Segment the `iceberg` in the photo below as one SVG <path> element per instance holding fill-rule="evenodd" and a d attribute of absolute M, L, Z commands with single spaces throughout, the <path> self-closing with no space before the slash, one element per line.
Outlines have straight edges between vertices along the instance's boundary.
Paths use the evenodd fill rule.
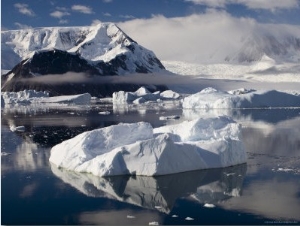
<path fill-rule="evenodd" d="M 49 97 L 49 93 L 45 91 L 25 90 L 24 91 L 14 92 L 1 92 L 1 107 L 4 107 L 16 105 L 21 105 L 42 104 L 65 104 L 80 105 L 89 104 L 91 100 L 91 95 L 88 93 L 81 94 L 75 95 L 69 95 L 57 96 Z"/>
<path fill-rule="evenodd" d="M 234 90 L 226 92 L 214 89 L 215 88 L 208 87 L 197 93 L 184 98 L 182 102 L 183 109 L 218 109 L 249 108 L 261 108 L 300 107 L 300 96 L 274 90 L 261 91 L 242 89 Z"/>
<path fill-rule="evenodd" d="M 178 100 L 181 96 L 181 95 L 171 90 L 167 90 L 163 92 L 156 92 L 152 93 L 144 87 L 140 87 L 137 91 L 133 92 L 127 92 L 123 91 L 115 92 L 113 94 L 113 103 L 116 104 L 126 104 L 130 103 L 139 104 L 144 103 L 148 101 L 170 100 Z"/>
<path fill-rule="evenodd" d="M 196 170 L 214 168 L 221 168 L 241 164 L 246 162 L 247 158 L 243 143 L 240 139 L 240 125 L 228 117 L 223 116 L 215 118 L 201 118 L 191 121 L 186 121 L 176 125 L 169 125 L 153 129 L 153 128 L 148 122 L 128 123 L 122 123 L 115 125 L 82 133 L 73 138 L 56 145 L 51 150 L 49 161 L 57 167 L 78 172 L 95 174 L 97 176 L 130 175 L 141 175 L 146 176 L 163 175 Z"/>

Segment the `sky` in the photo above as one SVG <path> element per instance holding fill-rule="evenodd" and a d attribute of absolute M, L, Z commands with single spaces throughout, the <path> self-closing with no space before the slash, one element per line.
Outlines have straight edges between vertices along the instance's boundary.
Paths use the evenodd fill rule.
<path fill-rule="evenodd" d="M 185 17 L 196 14 L 204 14 L 213 9 L 219 11 L 226 12 L 233 17 L 242 18 L 240 17 L 251 18 L 262 23 L 280 23 L 300 25 L 300 0 L 83 0 L 1 0 L 1 29 L 6 30 L 19 29 L 31 27 L 68 26 L 80 26 L 91 25 L 94 21 L 111 22 L 122 22 L 137 19 L 150 19 L 156 16 L 163 16 L 167 18 L 180 17 Z"/>
<path fill-rule="evenodd" d="M 222 60 L 230 51 L 239 49 L 241 40 L 247 38 L 248 33 L 262 32 L 267 29 L 274 34 L 289 34 L 300 38 L 300 0 L 83 0 L 1 0 L 1 31 L 38 27 L 71 26 L 88 26 L 102 22 L 114 22 L 133 39 L 143 46 L 153 51 L 162 60 L 177 60 L 195 63 L 209 61 L 210 58 L 217 61 Z"/>

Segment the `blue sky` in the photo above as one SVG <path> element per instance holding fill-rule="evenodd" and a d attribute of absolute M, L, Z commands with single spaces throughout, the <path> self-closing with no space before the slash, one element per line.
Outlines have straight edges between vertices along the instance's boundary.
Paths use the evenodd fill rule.
<path fill-rule="evenodd" d="M 242 17 L 251 18 L 260 23 L 280 23 L 300 25 L 300 0 L 83 0 L 1 0 L 1 24 L 2 30 L 7 30 L 31 27 L 60 26 L 76 26 L 91 25 L 94 21 L 111 22 L 122 22 L 137 19 L 148 19 L 158 15 L 161 15 L 167 18 L 178 17 L 186 17 L 196 14 L 203 14 L 212 9 L 216 11 L 225 12 L 233 17 L 240 18 Z"/>

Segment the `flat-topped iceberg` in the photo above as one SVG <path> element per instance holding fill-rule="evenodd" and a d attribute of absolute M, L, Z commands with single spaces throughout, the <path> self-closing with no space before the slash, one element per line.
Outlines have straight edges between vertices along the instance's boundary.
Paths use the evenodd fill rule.
<path fill-rule="evenodd" d="M 218 118 L 195 119 L 197 120 L 183 122 L 179 124 L 160 127 L 154 129 L 148 122 L 131 123 L 133 124 L 123 123 L 82 133 L 53 147 L 49 161 L 58 167 L 79 172 L 91 173 L 97 176 L 128 175 L 142 175 L 149 176 L 170 174 L 202 169 L 225 167 L 245 163 L 247 158 L 243 144 L 240 138 L 240 125 L 228 117 L 216 117 Z"/>
<path fill-rule="evenodd" d="M 137 91 L 133 92 L 127 92 L 123 91 L 115 92 L 113 94 L 113 103 L 116 104 L 125 104 L 129 103 L 140 104 L 148 101 L 169 100 L 175 100 L 180 99 L 181 95 L 171 90 L 167 90 L 163 92 L 159 92 L 159 91 L 152 93 L 144 87 L 140 87 Z"/>
<path fill-rule="evenodd" d="M 1 105 L 2 107 L 18 105 L 44 104 L 71 104 L 78 105 L 89 104 L 91 99 L 91 95 L 88 93 L 81 94 L 75 95 L 71 95 L 57 96 L 49 97 L 49 93 L 45 91 L 25 90 L 24 91 L 14 92 L 1 92 Z"/>
<path fill-rule="evenodd" d="M 300 96 L 274 90 L 263 91 L 259 91 L 243 89 L 234 90 L 226 92 L 220 91 L 210 87 L 202 90 L 202 91 L 184 98 L 182 102 L 183 108 L 187 108 L 194 109 L 192 108 L 211 109 L 222 108 L 226 109 L 233 108 L 256 108 L 279 107 L 300 107 Z"/>

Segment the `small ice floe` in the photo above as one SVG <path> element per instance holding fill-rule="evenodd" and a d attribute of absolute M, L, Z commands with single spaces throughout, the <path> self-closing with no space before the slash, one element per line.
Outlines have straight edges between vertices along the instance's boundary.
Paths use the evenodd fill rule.
<path fill-rule="evenodd" d="M 156 209 L 162 209 L 162 207 L 160 206 L 155 206 Z"/>
<path fill-rule="evenodd" d="M 292 172 L 295 170 L 288 168 L 278 168 L 278 171 L 285 172 Z"/>
<path fill-rule="evenodd" d="M 1 152 L 1 156 L 6 156 L 11 155 L 11 153 L 3 152 Z"/>
<path fill-rule="evenodd" d="M 104 115 L 109 115 L 111 113 L 108 111 L 102 111 L 97 114 Z"/>
<path fill-rule="evenodd" d="M 154 221 L 153 222 L 149 222 L 149 225 L 159 225 L 159 223 Z"/>
<path fill-rule="evenodd" d="M 188 217 L 187 217 L 184 219 L 190 221 L 194 220 L 194 218 Z"/>
<path fill-rule="evenodd" d="M 204 206 L 204 207 L 209 208 L 214 208 L 216 206 L 213 204 L 206 203 Z"/>
<path fill-rule="evenodd" d="M 25 130 L 25 126 L 10 126 L 10 130 L 13 132 L 17 131 L 20 132 L 24 132 Z"/>
<path fill-rule="evenodd" d="M 177 215 L 172 215 L 173 218 L 177 218 L 179 216 Z"/>
<path fill-rule="evenodd" d="M 180 116 L 178 115 L 173 115 L 169 116 L 161 116 L 160 115 L 159 120 L 176 120 L 180 118 Z"/>
<path fill-rule="evenodd" d="M 134 219 L 135 217 L 136 216 L 128 215 L 127 214 L 127 218 L 130 219 Z"/>

